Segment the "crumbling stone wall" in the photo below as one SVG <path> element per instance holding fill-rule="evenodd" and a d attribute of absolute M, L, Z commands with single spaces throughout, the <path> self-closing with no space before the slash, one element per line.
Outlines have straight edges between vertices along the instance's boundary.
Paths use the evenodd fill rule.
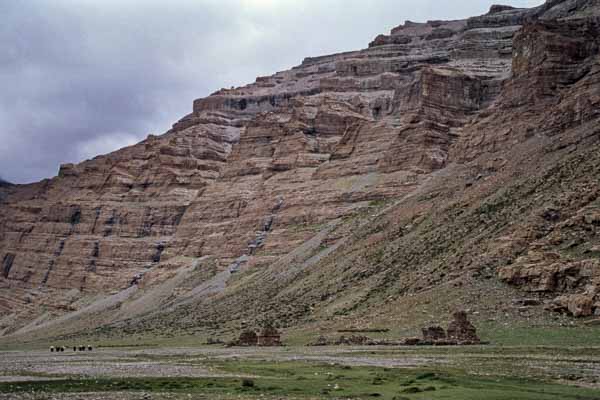
<path fill-rule="evenodd" d="M 425 341 L 432 341 L 445 340 L 446 338 L 446 333 L 444 329 L 442 327 L 438 326 L 433 326 L 425 328 L 422 329 L 423 339 Z"/>
<path fill-rule="evenodd" d="M 271 326 L 266 326 L 261 332 L 258 338 L 258 346 L 277 346 L 281 345 L 281 336 L 278 330 Z"/>

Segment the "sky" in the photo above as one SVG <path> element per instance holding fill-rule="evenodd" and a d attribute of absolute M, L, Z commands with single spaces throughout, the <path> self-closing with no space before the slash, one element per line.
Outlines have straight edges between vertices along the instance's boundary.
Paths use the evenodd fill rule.
<path fill-rule="evenodd" d="M 257 76 L 269 75 L 299 64 L 304 57 L 365 48 L 374 37 L 408 20 L 419 22 L 438 19 L 457 19 L 486 13 L 499 0 L 368 0 L 25 0 L 0 0 L 0 44 L 0 178 L 16 183 L 26 183 L 56 176 L 60 163 L 77 162 L 136 143 L 150 134 L 163 134 L 176 121 L 191 111 L 192 101 L 224 87 L 238 86 L 253 82 Z M 505 0 L 501 3 L 522 7 L 541 5 L 544 0 Z"/>

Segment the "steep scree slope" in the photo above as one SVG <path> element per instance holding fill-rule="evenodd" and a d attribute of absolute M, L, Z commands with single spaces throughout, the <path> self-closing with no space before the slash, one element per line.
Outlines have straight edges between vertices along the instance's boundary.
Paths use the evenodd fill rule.
<path fill-rule="evenodd" d="M 600 313 L 600 202 L 598 198 L 600 111 L 600 6 L 593 0 L 552 0 L 534 9 L 494 6 L 487 15 L 458 21 L 408 22 L 375 39 L 366 50 L 305 59 L 301 65 L 236 89 L 224 89 L 194 102 L 193 111 L 162 136 L 150 136 L 141 143 L 76 165 L 61 165 L 58 177 L 30 185 L 0 186 L 0 334 L 16 337 L 37 337 L 86 331 L 227 332 L 244 320 L 276 319 L 282 326 L 414 326 L 467 304 L 482 317 L 501 314 L 532 322 L 555 310 L 577 317 Z M 525 310 L 512 306 L 525 297 L 539 300 L 540 306 Z"/>

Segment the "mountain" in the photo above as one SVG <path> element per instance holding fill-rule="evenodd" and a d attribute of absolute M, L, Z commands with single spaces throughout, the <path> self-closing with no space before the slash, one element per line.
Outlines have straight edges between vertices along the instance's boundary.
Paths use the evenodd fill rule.
<path fill-rule="evenodd" d="M 600 156 L 600 5 L 594 0 L 551 0 L 531 10 L 494 5 L 486 15 L 455 21 L 408 22 L 377 38 L 364 50 L 305 59 L 300 65 L 239 88 L 224 89 L 194 102 L 192 113 L 180 119 L 167 133 L 83 163 L 62 165 L 55 179 L 0 189 L 0 331 L 7 340 L 32 340 L 50 336 L 86 335 L 233 335 L 241 323 L 274 320 L 292 336 L 314 331 L 379 326 L 412 333 L 423 324 L 438 321 L 457 308 L 468 308 L 476 322 L 494 329 L 508 324 L 548 325 L 564 323 L 561 314 L 574 319 L 600 314 L 600 202 L 599 196 Z"/>

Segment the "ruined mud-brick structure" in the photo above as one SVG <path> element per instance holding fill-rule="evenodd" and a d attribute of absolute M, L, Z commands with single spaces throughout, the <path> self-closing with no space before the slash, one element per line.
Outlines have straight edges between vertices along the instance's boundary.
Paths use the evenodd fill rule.
<path fill-rule="evenodd" d="M 327 337 L 323 335 L 321 335 L 311 344 L 308 345 L 313 346 L 327 346 L 331 344 Z"/>
<path fill-rule="evenodd" d="M 376 344 L 376 341 L 366 336 L 360 335 L 352 335 L 348 337 L 342 335 L 336 342 L 335 344 L 340 345 L 371 345 Z"/>
<path fill-rule="evenodd" d="M 422 329 L 423 339 L 425 341 L 431 341 L 446 340 L 446 333 L 444 329 L 442 327 L 438 326 L 432 326 L 430 327 L 424 328 Z"/>
<path fill-rule="evenodd" d="M 480 343 L 480 339 L 477 335 L 475 326 L 468 320 L 467 313 L 464 311 L 458 311 L 453 314 L 453 319 L 448 326 L 447 333 L 448 340 L 456 341 L 459 344 L 469 344 Z"/>
<path fill-rule="evenodd" d="M 270 325 L 266 325 L 263 329 L 258 336 L 258 346 L 281 346 L 281 335 L 277 329 Z"/>
<path fill-rule="evenodd" d="M 413 338 L 405 340 L 403 344 L 410 345 L 458 345 L 481 344 L 480 338 L 477 335 L 475 326 L 468 320 L 466 311 L 458 311 L 453 314 L 453 319 L 449 324 L 447 331 L 439 326 L 434 326 L 423 328 L 422 331 L 423 339 Z"/>
<path fill-rule="evenodd" d="M 279 332 L 271 323 L 267 323 L 262 330 L 258 333 L 253 329 L 248 328 L 248 324 L 244 321 L 241 326 L 242 331 L 238 339 L 229 343 L 229 345 L 234 346 L 281 346 L 281 336 Z"/>
<path fill-rule="evenodd" d="M 258 337 L 255 331 L 250 329 L 246 329 L 242 331 L 238 340 L 235 344 L 241 346 L 257 346 L 258 344 Z"/>

